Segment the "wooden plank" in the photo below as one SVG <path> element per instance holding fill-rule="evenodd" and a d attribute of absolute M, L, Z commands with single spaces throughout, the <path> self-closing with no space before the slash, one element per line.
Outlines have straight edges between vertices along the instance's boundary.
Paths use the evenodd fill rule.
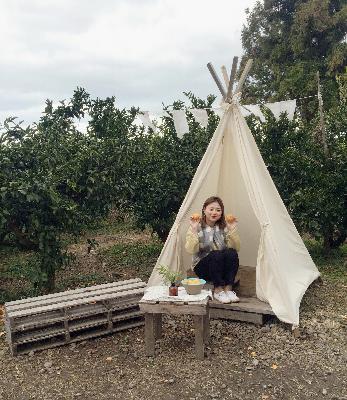
<path fill-rule="evenodd" d="M 177 306 L 184 306 L 188 305 L 195 306 L 201 306 L 205 307 L 207 304 L 209 299 L 207 296 L 206 299 L 199 301 L 171 301 L 167 299 L 160 299 L 157 303 L 161 304 Z"/>
<path fill-rule="evenodd" d="M 131 288 L 145 288 L 145 283 L 143 282 L 130 283 L 130 284 L 113 287 L 104 288 L 97 290 L 75 293 L 47 299 L 40 301 L 39 300 L 31 302 L 28 302 L 12 306 L 7 306 L 6 309 L 8 314 L 11 315 L 12 312 L 28 309 L 59 303 L 59 304 L 74 300 L 83 299 L 87 302 L 89 298 L 105 294 L 112 293 L 119 293 L 123 291 L 127 290 Z"/>
<path fill-rule="evenodd" d="M 66 307 L 73 307 L 79 305 L 85 304 L 85 299 L 79 299 L 77 300 L 69 301 L 62 304 L 55 304 L 44 306 L 37 307 L 30 309 L 15 311 L 11 313 L 11 317 L 18 317 L 26 315 L 36 314 L 59 309 L 63 306 Z M 95 302 L 99 302 L 113 298 L 122 298 L 129 297 L 140 294 L 145 292 L 142 287 L 138 289 L 130 290 L 125 290 L 116 294 L 112 293 L 99 296 L 88 297 L 87 302 L 91 303 Z"/>
<path fill-rule="evenodd" d="M 227 319 L 239 321 L 250 322 L 256 324 L 262 325 L 263 323 L 263 314 L 259 314 L 255 313 L 238 311 L 222 309 L 223 308 L 211 308 L 210 311 L 210 318 L 221 319 Z"/>
<path fill-rule="evenodd" d="M 193 307 L 191 305 L 178 307 L 170 305 L 152 304 L 148 304 L 140 303 L 140 309 L 145 312 L 150 313 L 163 313 L 177 315 L 205 315 L 206 313 L 206 305 L 204 308 L 203 306 Z"/>
<path fill-rule="evenodd" d="M 11 329 L 13 332 L 30 329 L 37 326 L 45 325 L 50 324 L 55 322 L 64 321 L 65 317 L 63 310 L 57 310 L 53 313 L 48 313 L 40 314 L 33 316 L 27 316 L 21 317 L 17 319 L 16 318 L 12 319 L 12 324 Z"/>
<path fill-rule="evenodd" d="M 61 328 L 46 328 L 46 329 L 34 332 L 24 333 L 17 337 L 15 336 L 13 340 L 13 343 L 18 345 L 19 344 L 27 343 L 32 342 L 36 342 L 36 341 L 63 335 L 66 331 L 64 326 L 59 327 Z"/>
<path fill-rule="evenodd" d="M 65 314 L 69 320 L 72 320 L 82 318 L 86 316 L 98 314 L 102 313 L 106 313 L 109 309 L 101 302 L 94 304 L 83 304 L 73 307 L 74 308 L 64 306 Z M 33 319 L 36 316 L 32 316 Z"/>
<path fill-rule="evenodd" d="M 214 308 L 224 309 L 232 311 L 236 311 L 253 312 L 253 313 L 274 315 L 274 314 L 269 304 L 263 302 L 258 299 L 252 297 L 246 298 L 241 297 L 240 302 L 236 303 L 223 304 L 215 300 L 211 300 L 209 304 L 210 309 L 216 309 Z"/>
<path fill-rule="evenodd" d="M 118 306 L 112 304 L 112 305 L 109 309 L 113 312 L 115 313 L 120 312 L 123 310 L 126 310 L 130 308 L 137 307 L 138 309 L 139 303 L 139 298 L 137 299 L 130 299 L 134 301 L 121 302 Z"/>
<path fill-rule="evenodd" d="M 12 354 L 14 355 L 20 355 L 29 353 L 32 351 L 36 352 L 37 351 L 48 349 L 60 346 L 66 344 L 65 336 L 61 334 L 61 339 L 53 343 L 48 343 L 44 341 L 40 342 L 37 342 L 25 343 L 21 345 L 16 346 L 16 352 Z M 48 338 L 48 340 L 50 339 L 52 338 Z"/>
<path fill-rule="evenodd" d="M 230 75 L 229 84 L 227 87 L 227 95 L 226 97 L 227 101 L 231 101 L 232 95 L 233 86 L 236 76 L 237 67 L 238 61 L 238 57 L 233 57 L 233 61 Z"/>
<path fill-rule="evenodd" d="M 94 319 L 86 319 L 84 318 L 80 320 L 68 321 L 68 329 L 70 333 L 76 331 L 105 324 L 109 321 L 106 314 L 102 314 L 97 317 L 94 317 Z"/>
<path fill-rule="evenodd" d="M 97 285 L 76 289 L 60 292 L 50 294 L 46 295 L 28 298 L 13 301 L 5 303 L 5 307 L 10 310 L 13 306 L 26 303 L 30 303 L 43 300 L 62 296 L 77 293 L 75 294 L 82 293 L 87 293 L 91 291 L 101 289 L 126 285 L 133 283 L 141 282 L 145 284 L 141 279 L 137 278 L 132 279 Z"/>
<path fill-rule="evenodd" d="M 119 321 L 132 318 L 138 317 L 140 316 L 144 316 L 144 313 L 142 311 L 138 310 L 137 311 L 129 312 L 130 313 L 114 316 L 112 317 L 112 321 Z"/>
<path fill-rule="evenodd" d="M 212 64 L 213 63 L 208 63 L 207 66 L 219 90 L 222 95 L 223 99 L 225 99 L 226 95 L 226 93 L 220 80 Z"/>
<path fill-rule="evenodd" d="M 204 320 L 204 316 L 200 315 L 193 315 L 195 330 L 195 348 L 196 358 L 200 360 L 204 360 L 205 350 L 205 336 L 204 329 L 205 325 Z"/>

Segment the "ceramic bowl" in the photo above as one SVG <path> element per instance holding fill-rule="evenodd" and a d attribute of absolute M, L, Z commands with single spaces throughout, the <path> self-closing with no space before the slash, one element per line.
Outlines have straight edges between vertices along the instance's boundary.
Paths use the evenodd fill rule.
<path fill-rule="evenodd" d="M 193 295 L 200 294 L 203 287 L 206 283 L 207 282 L 203 279 L 195 278 L 187 278 L 181 281 L 182 285 L 185 289 L 186 291 L 189 295 Z"/>

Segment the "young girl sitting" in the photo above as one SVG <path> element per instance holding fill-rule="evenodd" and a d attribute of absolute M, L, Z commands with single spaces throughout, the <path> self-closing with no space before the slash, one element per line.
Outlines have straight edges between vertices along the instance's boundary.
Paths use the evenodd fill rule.
<path fill-rule="evenodd" d="M 234 281 L 239 265 L 238 252 L 240 248 L 240 240 L 237 231 L 237 220 L 231 216 L 225 219 L 223 201 L 218 197 L 214 196 L 209 198 L 204 202 L 202 210 L 202 217 L 198 214 L 191 217 L 190 222 L 190 226 L 187 232 L 185 249 L 193 256 L 192 267 L 197 276 L 208 281 L 212 281 L 214 285 L 214 298 L 223 303 L 238 302 L 239 299 L 233 289 Z"/>

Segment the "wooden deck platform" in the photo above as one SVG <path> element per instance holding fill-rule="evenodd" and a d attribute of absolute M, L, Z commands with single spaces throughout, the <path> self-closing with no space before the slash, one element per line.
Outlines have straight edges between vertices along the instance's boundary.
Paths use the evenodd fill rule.
<path fill-rule="evenodd" d="M 254 267 L 244 266 L 240 266 L 235 280 L 240 282 L 235 289 L 234 289 L 240 299 L 240 303 L 223 304 L 215 300 L 209 301 L 210 313 L 210 318 L 217 318 L 248 322 L 262 325 L 268 316 L 273 316 L 275 315 L 272 310 L 270 305 L 256 298 L 256 270 Z M 214 287 L 210 284 L 206 284 L 205 287 L 211 289 Z M 188 275 L 191 276 L 196 276 L 191 270 Z"/>
<path fill-rule="evenodd" d="M 265 317 L 269 315 L 274 315 L 274 314 L 269 304 L 265 303 L 254 297 L 244 297 L 240 296 L 240 302 L 237 303 L 223 304 L 215 300 L 211 300 L 209 303 L 210 311 L 210 318 L 218 318 L 239 321 L 249 322 L 262 325 L 265 321 Z"/>

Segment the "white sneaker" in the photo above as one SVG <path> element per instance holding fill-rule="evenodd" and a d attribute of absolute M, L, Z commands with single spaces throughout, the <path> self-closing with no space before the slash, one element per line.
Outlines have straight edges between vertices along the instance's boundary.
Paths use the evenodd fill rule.
<path fill-rule="evenodd" d="M 225 293 L 226 295 L 230 301 L 231 302 L 239 302 L 240 300 L 237 296 L 235 292 L 233 291 L 226 291 Z"/>
<path fill-rule="evenodd" d="M 230 300 L 226 293 L 223 291 L 222 291 L 218 293 L 214 293 L 214 299 L 215 299 L 222 303 L 230 303 Z"/>

